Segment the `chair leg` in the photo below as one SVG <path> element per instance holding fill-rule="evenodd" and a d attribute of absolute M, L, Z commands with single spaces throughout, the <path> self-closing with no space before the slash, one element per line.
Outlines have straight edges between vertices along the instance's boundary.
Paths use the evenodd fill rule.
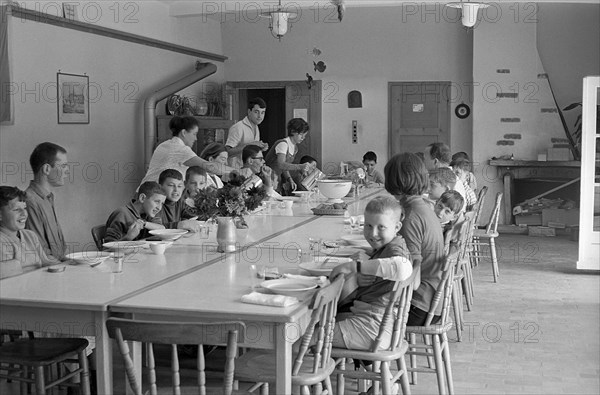
<path fill-rule="evenodd" d="M 385 361 L 387 362 L 382 362 L 380 366 L 380 370 L 382 386 L 382 391 L 383 395 L 389 395 L 391 394 L 392 386 L 392 377 L 393 377 L 389 368 L 389 362 Z"/>
<path fill-rule="evenodd" d="M 410 360 L 410 365 L 413 369 L 417 367 L 416 356 L 417 355 L 411 354 L 409 358 Z M 412 371 L 410 372 L 411 376 L 411 380 L 410 380 L 412 385 L 417 385 L 417 373 L 416 371 Z M 410 334 L 409 335 L 409 345 L 413 345 L 416 344 L 416 334 L 412 333 Z M 415 352 L 417 350 L 414 348 L 410 348 L 410 352 L 411 351 Z"/>
<path fill-rule="evenodd" d="M 344 395 L 345 379 L 344 374 L 338 372 L 337 377 L 337 395 Z M 339 370 L 345 370 L 346 366 L 346 360 L 345 358 L 341 358 L 339 365 Z"/>
<path fill-rule="evenodd" d="M 460 308 L 459 307 L 459 302 L 458 298 L 460 297 L 462 300 L 462 296 L 459 293 L 458 287 L 453 287 L 452 292 L 452 304 L 454 313 L 455 325 L 457 337 L 457 341 L 460 342 L 462 341 L 462 329 L 461 331 L 462 321 L 460 315 L 460 310 L 458 309 L 462 308 L 462 301 L 460 301 Z"/>
<path fill-rule="evenodd" d="M 21 381 L 20 384 L 20 393 L 21 395 L 25 395 L 29 394 L 29 385 L 27 382 Z M 21 373 L 21 377 L 25 378 L 29 378 L 29 367 L 27 366 L 21 366 L 22 371 Z"/>
<path fill-rule="evenodd" d="M 371 384 L 373 389 L 373 394 L 376 395 L 380 394 L 380 392 L 381 382 L 377 380 L 372 380 Z M 379 361 L 374 361 L 372 367 L 373 372 L 379 372 L 381 375 L 381 362 Z"/>
<path fill-rule="evenodd" d="M 448 339 L 445 333 L 441 334 L 442 340 L 442 356 L 444 361 L 444 365 L 449 395 L 453 395 L 454 393 L 453 381 L 453 377 L 451 365 L 451 361 L 449 347 Z"/>
<path fill-rule="evenodd" d="M 490 238 L 490 244 L 489 242 L 490 247 L 490 251 L 492 262 L 492 267 L 494 279 L 494 282 L 497 282 L 497 277 L 498 279 L 499 273 L 497 255 L 496 247 L 494 238 Z"/>
<path fill-rule="evenodd" d="M 82 370 L 80 374 L 80 388 L 83 395 L 91 395 L 90 386 L 90 379 L 88 361 L 85 349 L 78 353 L 79 366 Z"/>
<path fill-rule="evenodd" d="M 444 377 L 444 371 L 442 355 L 442 348 L 440 343 L 440 339 L 438 335 L 434 335 L 432 340 L 434 353 L 435 363 L 435 369 L 437 378 L 438 386 L 438 391 L 440 395 L 446 395 L 446 385 Z"/>
<path fill-rule="evenodd" d="M 35 379 L 36 395 L 46 395 L 45 386 L 45 381 L 44 368 L 45 367 L 41 366 L 39 367 L 35 367 Z"/>
<path fill-rule="evenodd" d="M 333 395 L 333 390 L 331 381 L 330 377 L 327 377 L 325 380 L 325 386 L 327 390 L 327 394 L 332 395 Z"/>
<path fill-rule="evenodd" d="M 433 369 L 434 365 L 434 356 L 432 350 L 432 345 L 431 336 L 427 335 L 423 335 L 423 341 L 426 346 L 428 346 L 425 351 L 428 354 L 432 354 L 427 356 L 428 367 Z"/>
<path fill-rule="evenodd" d="M 404 372 L 403 373 L 400 377 L 400 384 L 402 389 L 403 395 L 409 395 L 411 394 L 410 385 L 408 378 L 408 372 L 406 364 L 405 357 L 403 356 L 397 360 L 398 367 L 398 370 L 402 370 Z"/>

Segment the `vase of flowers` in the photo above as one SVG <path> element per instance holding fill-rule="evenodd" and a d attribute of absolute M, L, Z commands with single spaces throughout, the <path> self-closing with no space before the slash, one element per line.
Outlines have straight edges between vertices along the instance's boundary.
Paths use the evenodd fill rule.
<path fill-rule="evenodd" d="M 266 189 L 262 185 L 258 186 L 250 186 L 244 183 L 245 178 L 240 176 L 232 178 L 224 187 L 219 189 L 211 187 L 199 191 L 194 198 L 194 208 L 189 207 L 187 210 L 190 216 L 198 216 L 198 220 L 216 220 L 218 224 L 217 237 L 219 245 L 219 252 L 232 252 L 235 248 L 235 232 L 236 228 L 247 228 L 247 225 L 243 218 L 244 215 L 260 206 L 261 202 L 267 197 Z"/>

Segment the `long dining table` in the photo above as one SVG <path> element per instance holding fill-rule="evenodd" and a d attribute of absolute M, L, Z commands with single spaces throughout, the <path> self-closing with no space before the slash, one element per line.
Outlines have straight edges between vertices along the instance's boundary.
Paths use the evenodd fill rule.
<path fill-rule="evenodd" d="M 202 240 L 197 233 L 177 240 L 163 255 L 155 255 L 145 247 L 126 257 L 122 273 L 112 273 L 107 262 L 93 268 L 86 265 L 68 265 L 64 272 L 50 273 L 44 268 L 0 281 L 0 328 L 65 334 L 71 336 L 94 336 L 98 394 L 113 394 L 112 360 L 112 346 L 105 325 L 106 319 L 115 314 L 155 320 L 243 321 L 247 329 L 243 347 L 274 349 L 277 360 L 276 394 L 287 394 L 291 392 L 292 345 L 303 332 L 309 313 L 308 300 L 283 308 L 241 303 L 241 296 L 251 291 L 250 264 L 279 267 L 280 272 L 297 270 L 303 251 L 309 248 L 308 237 L 336 239 L 345 232 L 343 216 L 315 216 L 310 209 L 311 203 L 297 201 L 290 210 L 275 206 L 261 212 L 247 216 L 248 229 L 239 231 L 237 249 L 232 253 L 217 253 L 215 232 L 211 232 L 208 238 Z M 368 199 L 381 193 L 382 189 L 366 189 L 359 198 L 348 199 L 348 212 L 352 215 L 361 214 Z"/>

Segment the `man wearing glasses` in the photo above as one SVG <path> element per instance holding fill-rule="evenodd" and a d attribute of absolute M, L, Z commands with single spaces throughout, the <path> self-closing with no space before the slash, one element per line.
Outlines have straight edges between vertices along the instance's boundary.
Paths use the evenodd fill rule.
<path fill-rule="evenodd" d="M 242 168 L 247 168 L 251 170 L 254 175 L 258 176 L 269 192 L 272 191 L 272 172 L 271 168 L 265 165 L 265 161 L 261 147 L 254 145 L 247 145 L 242 152 L 242 158 L 243 164 Z"/>
<path fill-rule="evenodd" d="M 62 230 L 58 221 L 58 217 L 55 210 L 53 189 L 64 185 L 66 179 L 70 173 L 67 157 L 67 151 L 62 147 L 53 143 L 45 142 L 40 144 L 35 148 L 30 157 L 30 164 L 34 174 L 34 178 L 26 190 L 28 218 L 26 224 L 26 228 L 37 233 L 46 255 L 54 257 L 59 260 L 63 259 L 66 253 L 66 244 Z"/>

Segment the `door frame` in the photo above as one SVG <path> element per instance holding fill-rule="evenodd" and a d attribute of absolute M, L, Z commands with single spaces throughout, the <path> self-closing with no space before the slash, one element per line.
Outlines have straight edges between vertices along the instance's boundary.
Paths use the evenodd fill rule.
<path fill-rule="evenodd" d="M 445 143 L 450 147 L 451 137 L 451 104 L 449 98 L 450 90 L 452 86 L 451 81 L 440 80 L 442 81 L 392 81 L 388 82 L 388 158 L 393 157 L 392 134 L 392 88 L 394 87 L 415 84 L 427 84 L 429 83 L 439 85 L 444 85 L 446 90 L 448 116 L 446 120 L 446 125 L 448 132 L 448 141 Z"/>
<path fill-rule="evenodd" d="M 240 89 L 261 89 L 286 88 L 286 107 L 285 109 L 286 117 L 292 113 L 293 95 L 288 93 L 303 89 L 307 86 L 306 81 L 297 81 L 289 80 L 287 81 L 227 81 L 228 91 L 231 96 L 229 99 L 231 104 L 231 109 L 230 113 L 233 120 L 239 120 L 243 118 L 239 113 Z M 312 80 L 313 84 L 310 90 L 311 98 L 311 103 L 308 115 L 310 122 L 310 138 L 309 151 L 311 156 L 315 158 L 322 167 L 322 98 L 322 80 Z"/>

